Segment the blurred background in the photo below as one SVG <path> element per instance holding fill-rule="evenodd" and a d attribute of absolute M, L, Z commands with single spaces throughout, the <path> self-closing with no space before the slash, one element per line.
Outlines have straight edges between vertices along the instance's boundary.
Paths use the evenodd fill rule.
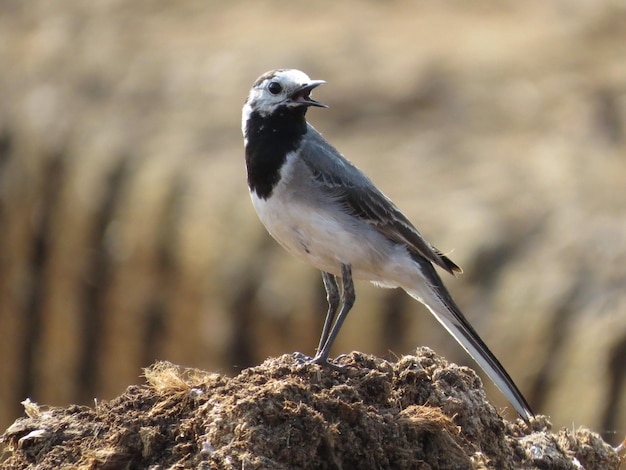
<path fill-rule="evenodd" d="M 624 1 L 427 1 L 258 2 L 73 0 L 42 1 L 0 0 L 0 429 L 22 414 L 20 401 L 27 397 L 43 404 L 64 405 L 112 398 L 140 380 L 141 369 L 159 359 L 229 374 L 273 356 L 297 350 L 313 354 L 326 309 L 320 273 L 289 256 L 266 233 L 253 211 L 247 191 L 240 123 L 241 107 L 256 76 L 273 68 L 298 68 L 329 83 L 314 94 L 331 109 L 311 109 L 307 118 L 397 203 L 428 239 L 466 270 L 460 278 L 443 277 L 459 304 L 538 412 L 549 415 L 556 426 L 589 426 L 615 444 L 626 434 L 626 6 Z M 476 367 L 424 308 L 400 291 L 357 284 L 357 302 L 334 348 L 334 354 L 357 350 L 393 358 L 426 344 L 452 361 Z M 506 400 L 485 380 L 491 400 L 504 409 Z"/>

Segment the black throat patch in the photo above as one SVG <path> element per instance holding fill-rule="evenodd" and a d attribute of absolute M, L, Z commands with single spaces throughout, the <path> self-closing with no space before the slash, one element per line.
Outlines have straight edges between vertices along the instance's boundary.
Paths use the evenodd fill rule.
<path fill-rule="evenodd" d="M 252 112 L 246 122 L 245 133 L 247 140 L 245 154 L 249 188 L 261 199 L 268 199 L 280 178 L 280 170 L 286 159 L 288 153 L 296 150 L 307 129 L 305 117 L 306 107 L 292 109 L 286 108 L 280 109 L 268 116 L 262 116 L 257 112 Z"/>

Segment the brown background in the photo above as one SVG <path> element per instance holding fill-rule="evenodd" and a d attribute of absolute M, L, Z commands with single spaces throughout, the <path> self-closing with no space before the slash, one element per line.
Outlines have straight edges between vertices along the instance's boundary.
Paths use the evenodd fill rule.
<path fill-rule="evenodd" d="M 310 111 L 309 120 L 388 194 L 431 241 L 466 269 L 459 279 L 444 278 L 460 305 L 538 411 L 550 415 L 557 426 L 589 426 L 616 443 L 626 431 L 626 6 L 618 1 L 574 2 L 407 2 L 282 2 L 34 1 L 2 0 L 0 11 L 0 428 L 21 414 L 20 401 L 28 396 L 38 402 L 57 405 L 111 398 L 139 380 L 141 369 L 158 359 L 229 373 L 273 355 L 295 350 L 313 353 L 325 309 L 320 274 L 287 255 L 265 233 L 248 200 L 240 128 L 240 108 L 254 79 L 268 69 L 295 67 L 329 83 L 314 93 L 331 109 Z M 383 290 L 359 283 L 356 306 L 336 344 L 335 355 L 355 349 L 390 357 L 427 344 L 453 361 L 474 365 L 424 308 L 399 291 Z M 502 408 L 507 405 L 494 389 L 489 394 Z"/>

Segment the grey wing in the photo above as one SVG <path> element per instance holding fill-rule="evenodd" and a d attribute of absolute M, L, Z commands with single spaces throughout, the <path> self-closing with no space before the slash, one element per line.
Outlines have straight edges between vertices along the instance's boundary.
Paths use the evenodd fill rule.
<path fill-rule="evenodd" d="M 462 269 L 429 243 L 400 211 L 391 200 L 378 190 L 368 177 L 346 159 L 319 134 L 310 124 L 303 143 L 301 156 L 304 162 L 310 169 L 318 187 L 330 194 L 352 215 L 368 222 L 388 239 L 406 246 L 412 256 L 421 256 L 452 274 L 462 273 Z"/>

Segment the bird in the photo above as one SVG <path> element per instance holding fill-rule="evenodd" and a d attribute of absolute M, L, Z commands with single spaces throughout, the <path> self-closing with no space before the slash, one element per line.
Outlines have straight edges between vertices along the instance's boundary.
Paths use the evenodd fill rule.
<path fill-rule="evenodd" d="M 305 118 L 310 107 L 328 108 L 328 106 L 312 98 L 311 92 L 326 81 L 310 79 L 304 72 L 294 69 L 276 69 L 262 74 L 253 84 L 242 110 L 242 125 L 248 186 L 253 205 L 261 221 L 271 236 L 288 252 L 321 271 L 327 298 L 328 308 L 316 354 L 312 357 L 302 355 L 305 362 L 342 370 L 329 359 L 331 347 L 356 299 L 353 279 L 363 279 L 383 287 L 403 289 L 412 297 L 425 305 L 435 317 L 487 374 L 523 419 L 528 422 L 535 414 L 507 372 L 463 314 L 444 285 L 434 266 L 455 276 L 463 271 L 451 259 L 428 242 L 391 200 L 380 191 L 368 177 L 328 142 Z"/>

